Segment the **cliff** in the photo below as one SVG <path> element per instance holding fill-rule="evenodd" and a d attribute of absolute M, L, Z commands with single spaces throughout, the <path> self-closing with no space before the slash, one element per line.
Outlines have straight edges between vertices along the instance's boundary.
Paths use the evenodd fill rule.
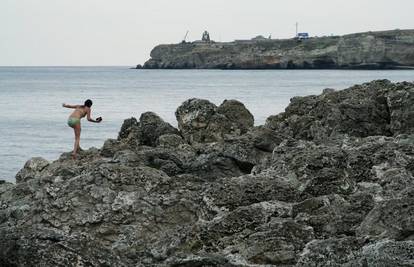
<path fill-rule="evenodd" d="M 143 113 L 139 120 L 133 118 L 125 120 L 117 139 L 107 140 L 102 148 L 82 151 L 75 162 L 68 152 L 52 163 L 40 158 L 30 159 L 16 176 L 16 184 L 0 182 L 0 266 L 307 266 L 414 266 L 414 242 L 414 83 L 393 83 L 383 80 L 354 86 L 343 91 L 325 90 L 320 96 L 294 97 L 284 113 L 269 117 L 265 125 L 254 127 L 252 114 L 238 101 L 228 100 L 217 106 L 206 100 L 188 99 L 176 111 L 178 130 L 151 112 Z"/>
<path fill-rule="evenodd" d="M 382 69 L 405 68 L 414 68 L 414 30 L 392 30 L 394 31 L 370 32 L 353 34 L 342 36 L 322 37 L 303 40 L 288 39 L 282 40 L 261 40 L 239 41 L 222 43 L 210 42 L 198 42 L 167 45 L 159 45 L 152 50 L 150 59 L 144 64 L 144 68 L 151 69 L 297 69 Z"/>

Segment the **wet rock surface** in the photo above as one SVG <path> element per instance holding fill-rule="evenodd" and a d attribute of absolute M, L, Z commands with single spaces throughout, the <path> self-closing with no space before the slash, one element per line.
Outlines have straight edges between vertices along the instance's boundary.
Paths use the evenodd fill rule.
<path fill-rule="evenodd" d="M 80 152 L 78 161 L 71 160 L 70 153 L 64 153 L 57 161 L 49 162 L 41 158 L 31 158 L 16 176 L 16 184 L 0 181 L 0 266 L 414 266 L 414 142 L 412 109 L 413 105 L 414 84 L 374 81 L 341 91 L 325 90 L 322 95 L 294 98 L 283 114 L 270 117 L 264 126 L 253 126 L 253 117 L 243 104 L 234 100 L 228 100 L 218 107 L 206 100 L 190 99 L 177 108 L 178 130 L 153 113 L 145 113 L 138 119 L 127 119 L 122 126 L 118 138 L 107 140 L 101 149 L 94 148 Z"/>

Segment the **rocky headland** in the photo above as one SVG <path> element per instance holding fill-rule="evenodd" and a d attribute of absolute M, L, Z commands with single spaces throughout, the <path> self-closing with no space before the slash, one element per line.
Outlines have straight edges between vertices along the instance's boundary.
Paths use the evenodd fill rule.
<path fill-rule="evenodd" d="M 293 39 L 267 39 L 263 38 L 230 42 L 184 42 L 179 44 L 161 45 L 157 46 L 152 50 L 150 59 L 144 64 L 143 68 L 150 69 L 391 69 L 414 68 L 414 30 L 394 30 L 390 31 L 372 32 L 359 33 L 341 36 L 315 37 L 303 40 Z M 138 68 L 143 67 L 139 64 Z"/>
<path fill-rule="evenodd" d="M 82 151 L 78 160 L 72 160 L 69 153 L 64 153 L 57 161 L 49 162 L 41 158 L 31 158 L 16 176 L 16 184 L 0 182 L 0 266 L 377 266 L 414 266 L 414 83 L 392 83 L 386 80 L 379 80 L 338 91 L 327 89 L 319 96 L 294 97 L 284 113 L 269 117 L 263 126 L 254 126 L 254 118 L 241 102 L 228 100 L 217 106 L 206 100 L 192 99 L 185 101 L 176 111 L 178 130 L 152 112 L 143 113 L 139 119 L 132 118 L 125 120 L 117 138 L 106 141 L 102 148 Z"/>

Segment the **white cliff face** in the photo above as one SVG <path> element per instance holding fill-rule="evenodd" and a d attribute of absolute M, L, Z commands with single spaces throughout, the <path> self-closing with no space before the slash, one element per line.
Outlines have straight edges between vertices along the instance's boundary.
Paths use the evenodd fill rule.
<path fill-rule="evenodd" d="M 342 91 L 326 90 L 322 95 L 294 98 L 284 113 L 269 117 L 265 125 L 254 127 L 251 113 L 238 101 L 228 100 L 218 107 L 206 100 L 192 99 L 185 101 L 176 111 L 179 129 L 173 127 L 151 112 L 144 113 L 139 120 L 132 118 L 124 122 L 117 140 L 108 140 L 101 149 L 91 149 L 80 153 L 79 160 L 74 161 L 67 152 L 54 162 L 48 162 L 40 158 L 32 158 L 18 174 L 17 184 L 0 182 L 0 266 L 413 266 L 414 177 L 414 122 L 413 117 L 414 83 L 393 83 L 383 80 L 355 86 Z"/>
<path fill-rule="evenodd" d="M 203 43 L 188 43 L 173 45 L 162 45 L 155 47 L 151 53 L 151 59 L 145 63 L 144 68 L 203 68 L 234 69 L 284 69 L 289 68 L 322 69 L 340 68 L 349 69 L 364 69 L 399 68 L 414 67 L 414 30 L 396 30 L 381 32 L 370 32 L 340 36 L 313 38 L 300 41 L 291 39 L 279 40 L 239 41 L 227 43 L 217 43 L 213 42 Z"/>

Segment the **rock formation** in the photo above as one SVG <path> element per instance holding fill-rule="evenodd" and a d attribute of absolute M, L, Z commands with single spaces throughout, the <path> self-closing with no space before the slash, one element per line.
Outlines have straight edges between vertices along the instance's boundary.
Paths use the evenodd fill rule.
<path fill-rule="evenodd" d="M 414 68 L 414 30 L 392 30 L 394 31 L 371 32 L 352 34 L 343 36 L 315 37 L 304 40 L 292 39 L 285 39 L 275 40 L 263 38 L 230 42 L 199 42 L 164 45 L 159 45 L 152 50 L 150 59 L 142 67 L 149 69 L 339 69 L 371 69 Z"/>
<path fill-rule="evenodd" d="M 281 115 L 271 116 L 263 126 L 253 126 L 253 117 L 243 104 L 234 100 L 225 101 L 218 107 L 206 100 L 192 99 L 185 101 L 177 110 L 178 130 L 151 112 L 143 113 L 139 120 L 133 118 L 125 120 L 117 139 L 107 140 L 101 149 L 92 148 L 81 152 L 77 161 L 72 160 L 69 153 L 64 153 L 57 161 L 49 162 L 41 158 L 32 158 L 16 176 L 16 184 L 0 182 L 0 266 L 414 266 L 414 119 L 413 115 L 414 83 L 394 83 L 382 80 L 355 86 L 342 91 L 326 90 L 319 96 L 296 97 Z"/>

